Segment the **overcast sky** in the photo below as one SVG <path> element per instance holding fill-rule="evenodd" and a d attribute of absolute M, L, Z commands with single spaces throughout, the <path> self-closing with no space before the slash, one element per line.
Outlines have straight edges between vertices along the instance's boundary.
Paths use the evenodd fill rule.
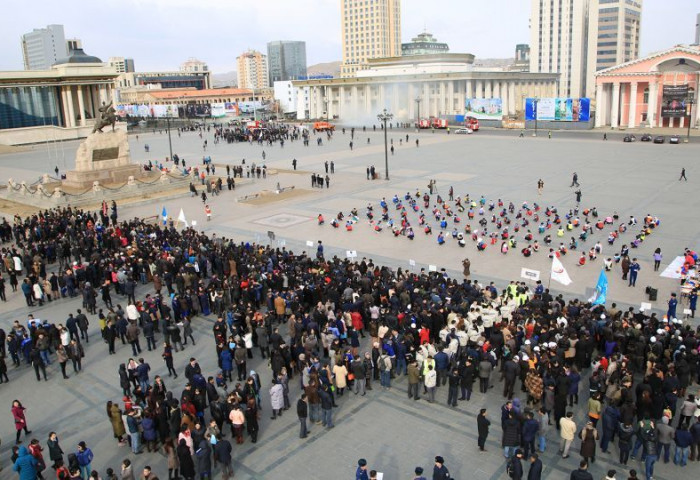
<path fill-rule="evenodd" d="M 123 0 L 117 1 L 33 0 L 12 3 L 11 8 L 5 8 L 0 23 L 0 70 L 19 70 L 23 68 L 20 42 L 21 34 L 54 23 L 64 25 L 67 38 L 81 38 L 85 51 L 106 61 L 109 56 L 134 57 L 136 69 L 141 71 L 175 69 L 190 56 L 207 62 L 212 72 L 219 73 L 235 70 L 235 57 L 249 47 L 266 52 L 266 42 L 276 40 L 304 40 L 306 44 L 308 65 L 341 59 L 340 24 L 340 0 L 262 0 L 246 2 L 242 0 Z M 469 52 L 480 58 L 513 57 L 516 43 L 529 43 L 530 0 L 402 0 L 402 37 L 405 42 L 425 28 L 439 40 L 448 43 L 452 52 Z M 644 0 L 641 46 L 642 54 L 693 41 L 697 14 L 700 10 L 699 0 Z"/>

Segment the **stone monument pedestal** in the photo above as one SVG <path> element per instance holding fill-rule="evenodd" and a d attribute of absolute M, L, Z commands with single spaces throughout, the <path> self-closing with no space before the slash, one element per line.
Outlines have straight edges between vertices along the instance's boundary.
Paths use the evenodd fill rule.
<path fill-rule="evenodd" d="M 93 186 L 93 182 L 97 181 L 101 184 L 110 183 L 122 183 L 127 182 L 130 176 L 138 177 L 142 171 L 141 166 L 130 163 L 130 151 L 126 132 L 121 130 L 91 133 L 79 147 L 76 156 L 76 169 L 66 173 L 66 179 L 62 182 L 64 187 L 81 188 L 89 188 Z"/>

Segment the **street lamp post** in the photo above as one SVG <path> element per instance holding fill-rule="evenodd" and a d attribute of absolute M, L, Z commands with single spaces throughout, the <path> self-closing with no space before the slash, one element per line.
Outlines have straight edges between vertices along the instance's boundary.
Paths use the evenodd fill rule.
<path fill-rule="evenodd" d="M 687 110 L 688 120 L 687 137 L 685 143 L 688 143 L 690 138 L 690 132 L 692 120 L 692 107 L 694 103 L 694 99 L 689 99 L 687 102 Z"/>
<path fill-rule="evenodd" d="M 534 96 L 533 101 L 534 107 L 535 127 L 535 132 L 533 136 L 537 137 L 538 127 L 538 104 L 539 98 Z"/>
<path fill-rule="evenodd" d="M 389 181 L 388 153 L 387 125 L 387 121 L 389 121 L 393 118 L 393 114 L 389 113 L 387 109 L 385 108 L 382 113 L 380 113 L 377 117 L 380 122 L 383 122 L 384 135 L 385 147 L 385 180 Z"/>
<path fill-rule="evenodd" d="M 172 140 L 171 140 L 170 119 L 170 115 L 166 116 L 169 145 L 170 160 L 173 161 Z"/>
<path fill-rule="evenodd" d="M 420 104 L 422 100 L 419 96 L 415 100 L 415 101 L 417 104 L 417 121 L 419 127 L 420 121 Z"/>

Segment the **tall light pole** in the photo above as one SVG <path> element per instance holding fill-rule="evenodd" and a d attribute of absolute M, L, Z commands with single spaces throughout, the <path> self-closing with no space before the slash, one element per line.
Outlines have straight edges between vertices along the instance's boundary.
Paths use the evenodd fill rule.
<path fill-rule="evenodd" d="M 691 98 L 689 98 L 687 102 L 687 106 L 686 108 L 687 110 L 688 122 L 687 137 L 685 143 L 688 143 L 690 138 L 690 132 L 692 120 L 692 107 L 695 101 Z"/>
<path fill-rule="evenodd" d="M 539 98 L 534 96 L 533 101 L 534 107 L 535 127 L 535 132 L 533 136 L 537 137 L 538 125 L 538 104 Z"/>
<path fill-rule="evenodd" d="M 420 116 L 420 104 L 422 100 L 420 97 L 418 97 L 414 100 L 417 104 L 417 121 L 419 127 L 421 117 Z"/>
<path fill-rule="evenodd" d="M 389 121 L 393 118 L 393 114 L 389 113 L 387 109 L 385 108 L 382 113 L 380 113 L 377 117 L 380 122 L 383 122 L 384 135 L 385 145 L 385 180 L 389 181 L 388 153 L 387 125 L 387 121 Z"/>

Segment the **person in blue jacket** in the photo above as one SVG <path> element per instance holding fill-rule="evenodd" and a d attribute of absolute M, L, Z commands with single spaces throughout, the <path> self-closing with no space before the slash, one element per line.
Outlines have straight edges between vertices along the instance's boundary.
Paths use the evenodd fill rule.
<path fill-rule="evenodd" d="M 18 457 L 13 466 L 13 471 L 18 472 L 19 476 L 19 480 L 35 480 L 37 477 L 37 466 L 38 462 L 36 458 L 29 453 L 28 449 L 24 446 L 20 446 L 18 452 Z"/>
<path fill-rule="evenodd" d="M 225 347 L 222 351 L 220 355 L 221 362 L 221 366 L 224 378 L 229 379 L 227 380 L 232 381 L 232 357 L 230 349 Z"/>

